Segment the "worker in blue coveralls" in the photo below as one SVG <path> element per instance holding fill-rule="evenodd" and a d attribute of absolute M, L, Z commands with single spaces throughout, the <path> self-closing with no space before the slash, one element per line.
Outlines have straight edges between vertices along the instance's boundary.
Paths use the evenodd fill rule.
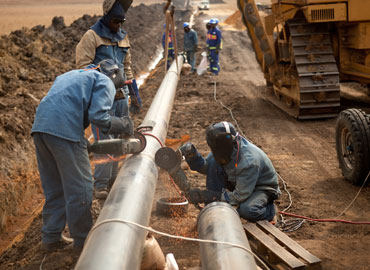
<path fill-rule="evenodd" d="M 255 222 L 261 220 L 266 220 L 270 221 L 274 219 L 276 209 L 273 202 L 277 199 L 281 192 L 279 188 L 277 174 L 270 160 L 262 150 L 238 134 L 232 124 L 228 122 L 219 122 L 208 127 L 206 131 L 206 137 L 207 143 L 212 152 L 204 159 L 192 144 L 188 143 L 181 147 L 180 149 L 191 169 L 207 175 L 206 182 L 206 190 L 192 189 L 188 192 L 189 200 L 194 203 L 209 203 L 215 201 L 223 201 L 235 205 L 240 216 L 248 221 Z"/>
<path fill-rule="evenodd" d="M 167 65 L 167 71 L 175 58 L 174 47 L 172 35 L 172 32 L 170 28 L 168 35 L 168 48 Z M 166 33 L 164 32 L 162 36 L 162 46 L 165 51 L 166 44 L 165 43 Z M 166 29 L 166 24 L 164 24 L 164 29 Z"/>
<path fill-rule="evenodd" d="M 216 20 L 214 19 L 209 20 L 210 28 L 207 33 L 207 39 L 206 39 L 208 55 L 210 63 L 210 70 L 214 75 L 218 75 L 219 71 L 220 71 L 219 60 L 219 51 L 220 53 L 222 42 L 221 44 L 222 37 L 221 32 L 216 25 Z"/>
<path fill-rule="evenodd" d="M 103 10 L 104 16 L 89 29 L 82 37 L 76 48 L 76 64 L 78 68 L 83 68 L 91 64 L 95 64 L 104 59 L 112 59 L 121 69 L 126 79 L 130 84 L 120 86 L 117 91 L 110 115 L 120 117 L 129 115 L 129 110 L 134 114 L 139 113 L 141 106 L 141 101 L 137 85 L 131 69 L 131 60 L 130 45 L 127 33 L 121 28 L 125 20 L 126 11 L 119 1 L 111 0 L 104 0 L 103 5 Z M 113 184 L 118 173 L 118 162 L 109 162 L 102 164 L 96 165 L 94 173 L 95 197 L 99 199 L 104 199 L 108 196 L 109 187 Z M 91 127 L 95 140 L 110 139 L 114 136 L 105 134 L 97 127 L 93 124 Z M 128 106 L 128 94 L 131 100 L 130 109 Z M 95 158 L 101 158 L 102 155 L 95 154 Z"/>
<path fill-rule="evenodd" d="M 45 197 L 45 202 L 42 214 L 43 221 L 41 250 L 45 252 L 51 252 L 66 246 L 60 239 L 67 221 L 71 237 L 74 239 L 72 253 L 81 251 L 88 233 L 92 226 L 92 218 L 90 210 L 92 202 L 93 186 L 90 164 L 87 148 L 87 141 L 84 137 L 84 131 L 91 122 L 98 127 L 104 133 L 129 135 L 133 134 L 133 124 L 128 116 L 116 117 L 109 113 L 113 104 L 116 92 L 115 85 L 124 82 L 123 77 L 118 66 L 111 60 L 104 60 L 97 67 L 92 65 L 89 69 L 73 70 L 58 76 L 47 94 L 41 101 L 37 109 L 32 129 L 32 134 L 35 146 L 39 172 Z"/>
<path fill-rule="evenodd" d="M 196 70 L 195 66 L 196 60 L 196 56 L 195 54 L 197 50 L 198 46 L 198 36 L 196 31 L 190 28 L 190 24 L 188 22 L 184 22 L 183 24 L 184 34 L 184 52 L 186 53 L 186 57 L 188 62 L 191 66 L 191 73 L 195 72 Z"/>

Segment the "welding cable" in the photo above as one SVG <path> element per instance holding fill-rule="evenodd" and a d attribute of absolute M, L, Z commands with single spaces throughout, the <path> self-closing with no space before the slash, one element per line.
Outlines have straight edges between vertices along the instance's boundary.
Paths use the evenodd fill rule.
<path fill-rule="evenodd" d="M 321 222 L 337 222 L 350 224 L 357 225 L 370 225 L 370 222 L 366 221 L 362 221 L 360 222 L 344 220 L 336 219 L 317 219 L 308 217 L 295 214 L 283 212 L 284 211 L 280 211 L 279 213 L 285 215 L 298 218 L 303 219 L 310 221 Z"/>
<path fill-rule="evenodd" d="M 213 81 L 214 85 L 214 100 L 220 104 L 221 106 L 229 111 L 231 117 L 235 123 L 241 135 L 245 138 L 247 138 L 241 129 L 239 125 L 237 120 L 235 118 L 231 109 L 224 105 L 222 101 L 217 99 L 217 89 L 216 82 L 213 77 L 210 76 L 210 77 Z"/>
<path fill-rule="evenodd" d="M 42 270 L 43 270 L 43 265 L 45 260 L 46 260 L 47 255 L 46 253 L 40 265 L 39 269 Z"/>
<path fill-rule="evenodd" d="M 367 182 L 370 175 L 370 170 L 362 185 L 358 192 L 354 198 L 348 206 L 336 217 L 333 219 L 337 219 L 341 216 L 351 207 L 358 197 L 360 193 L 364 187 Z"/>
<path fill-rule="evenodd" d="M 122 219 L 109 219 L 102 221 L 97 224 L 94 225 L 90 231 L 86 239 L 86 243 L 93 231 L 104 224 L 116 222 L 116 223 L 120 223 L 133 225 L 150 232 L 163 236 L 171 238 L 183 240 L 188 241 L 204 243 L 219 244 L 227 245 L 238 248 L 242 249 L 250 254 L 254 257 L 262 264 L 265 269 L 269 269 L 265 263 L 251 250 L 241 245 L 233 243 L 221 241 L 210 240 L 194 238 L 182 236 L 178 236 L 156 230 L 150 227 L 145 226 L 134 222 Z"/>

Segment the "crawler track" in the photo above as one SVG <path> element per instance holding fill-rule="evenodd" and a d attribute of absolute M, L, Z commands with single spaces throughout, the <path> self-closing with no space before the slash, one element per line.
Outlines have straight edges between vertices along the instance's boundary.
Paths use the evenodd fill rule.
<path fill-rule="evenodd" d="M 297 74 L 296 73 L 300 94 L 300 99 L 297 105 L 298 112 L 297 119 L 307 119 L 328 118 L 337 116 L 340 105 L 340 83 L 339 74 L 332 47 L 329 31 L 326 24 L 310 24 L 301 20 L 292 20 L 287 23 L 290 31 L 291 52 L 296 66 Z"/>

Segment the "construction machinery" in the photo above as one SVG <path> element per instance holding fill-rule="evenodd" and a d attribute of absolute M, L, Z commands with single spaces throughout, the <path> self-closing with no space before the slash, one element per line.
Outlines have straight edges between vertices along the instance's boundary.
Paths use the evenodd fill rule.
<path fill-rule="evenodd" d="M 343 176 L 350 182 L 356 185 L 362 185 L 370 182 L 370 114 L 366 114 L 363 110 L 357 109 L 348 109 L 341 112 L 337 120 L 336 129 L 336 147 L 339 163 Z"/>
<path fill-rule="evenodd" d="M 238 6 L 252 42 L 257 59 L 264 74 L 267 84 L 276 96 L 273 101 L 274 103 L 299 119 L 311 119 L 337 117 L 340 106 L 340 81 L 353 81 L 365 84 L 370 84 L 370 11 L 370 0 L 271 0 L 271 12 L 264 11 L 259 13 L 254 0 L 237 0 Z"/>

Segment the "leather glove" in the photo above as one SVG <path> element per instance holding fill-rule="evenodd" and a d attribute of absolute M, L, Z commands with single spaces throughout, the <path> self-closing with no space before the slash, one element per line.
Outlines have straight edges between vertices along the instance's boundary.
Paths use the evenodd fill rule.
<path fill-rule="evenodd" d="M 131 84 L 128 84 L 129 92 L 129 93 L 131 97 L 130 112 L 131 112 L 134 114 L 135 114 L 139 113 L 142 106 L 142 102 L 140 96 L 139 90 L 135 79 L 133 79 Z"/>
<path fill-rule="evenodd" d="M 180 147 L 181 154 L 187 159 L 191 159 L 192 158 L 196 155 L 197 151 L 195 147 L 192 143 L 189 142 L 184 145 Z"/>
<path fill-rule="evenodd" d="M 188 192 L 189 201 L 194 204 L 203 203 L 209 204 L 210 203 L 216 201 L 220 201 L 221 199 L 221 192 L 206 190 L 194 189 L 190 189 Z"/>
<path fill-rule="evenodd" d="M 111 123 L 110 128 L 108 132 L 110 134 L 121 135 L 125 136 L 129 136 L 133 135 L 134 127 L 132 120 L 127 116 L 122 116 L 124 117 L 112 117 L 111 119 Z"/>
<path fill-rule="evenodd" d="M 215 52 L 217 54 L 219 54 L 219 49 L 216 49 Z"/>
<path fill-rule="evenodd" d="M 197 52 L 198 51 L 198 47 L 199 46 L 195 45 L 193 50 L 195 51 L 193 52 Z"/>

